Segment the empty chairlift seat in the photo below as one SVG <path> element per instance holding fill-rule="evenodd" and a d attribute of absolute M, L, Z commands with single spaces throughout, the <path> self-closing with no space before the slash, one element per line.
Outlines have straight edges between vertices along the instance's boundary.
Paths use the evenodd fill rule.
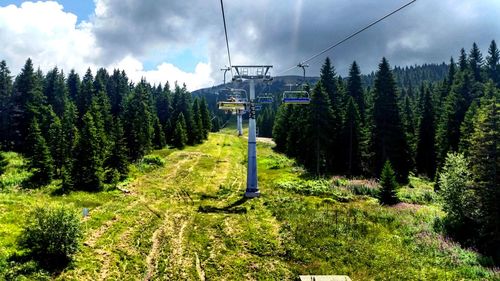
<path fill-rule="evenodd" d="M 257 97 L 256 102 L 256 103 L 263 104 L 269 104 L 273 103 L 273 97 L 271 96 L 260 96 L 262 97 Z"/>
<path fill-rule="evenodd" d="M 308 104 L 310 103 L 310 99 L 309 94 L 307 91 L 285 91 L 283 94 L 283 98 L 282 102 L 285 104 Z"/>

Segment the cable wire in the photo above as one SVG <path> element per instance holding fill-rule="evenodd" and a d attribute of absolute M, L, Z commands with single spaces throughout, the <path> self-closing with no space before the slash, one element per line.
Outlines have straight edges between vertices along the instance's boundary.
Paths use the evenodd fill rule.
<path fill-rule="evenodd" d="M 229 44 L 227 30 L 225 15 L 223 3 L 223 0 L 220 0 L 222 14 L 224 27 L 225 37 L 227 50 L 228 56 L 229 66 L 231 73 L 231 77 L 233 77 L 233 73 L 231 60 Z"/>
<path fill-rule="evenodd" d="M 400 11 L 417 1 L 418 0 L 412 0 L 404 5 L 375 21 L 355 32 L 338 42 L 332 45 L 318 53 L 312 56 L 298 64 L 291 67 L 275 75 L 279 75 L 287 72 L 298 67 L 302 64 L 305 64 L 311 61 L 327 52 L 345 42 L 373 26 L 387 18 Z"/>

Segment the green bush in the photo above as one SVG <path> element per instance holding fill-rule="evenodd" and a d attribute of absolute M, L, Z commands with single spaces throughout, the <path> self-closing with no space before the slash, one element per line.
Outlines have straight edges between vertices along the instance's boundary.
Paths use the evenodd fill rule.
<path fill-rule="evenodd" d="M 60 206 L 54 207 L 36 207 L 28 216 L 27 221 L 22 231 L 19 241 L 20 246 L 28 251 L 29 256 L 38 262 L 41 266 L 50 268 L 63 267 L 71 260 L 73 254 L 75 254 L 79 248 L 79 242 L 83 235 L 80 223 L 79 214 L 67 207 Z"/>
<path fill-rule="evenodd" d="M 142 160 L 144 164 L 152 166 L 161 167 L 165 165 L 165 161 L 159 156 L 155 155 L 147 155 L 145 156 L 144 156 L 143 160 Z"/>

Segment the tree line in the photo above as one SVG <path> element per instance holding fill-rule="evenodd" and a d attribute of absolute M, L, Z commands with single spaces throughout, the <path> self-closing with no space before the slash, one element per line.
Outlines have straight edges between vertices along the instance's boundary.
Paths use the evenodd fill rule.
<path fill-rule="evenodd" d="M 338 76 L 329 58 L 323 63 L 319 82 L 310 90 L 311 102 L 309 106 L 293 105 L 281 105 L 277 113 L 273 131 L 277 150 L 295 158 L 310 171 L 316 174 L 345 174 L 351 176 L 379 176 L 387 161 L 392 164 L 397 181 L 401 184 L 407 183 L 410 172 L 436 181 L 436 190 L 440 188 L 443 176 L 449 175 L 451 162 L 457 162 L 455 153 L 460 153 L 465 159 L 470 181 L 456 190 L 447 186 L 447 191 L 454 190 L 459 198 L 467 198 L 467 204 L 452 204 L 455 215 L 448 216 L 450 223 L 447 228 L 451 234 L 488 253 L 500 261 L 500 190 L 498 186 L 499 146 L 498 114 L 500 91 L 500 53 L 494 40 L 492 41 L 485 59 L 475 42 L 468 53 L 462 48 L 457 64 L 451 57 L 446 78 L 433 82 L 425 82 L 412 86 L 411 80 L 398 84 L 386 58 L 382 59 L 374 76 L 373 87 L 363 85 L 359 67 L 356 62 L 352 63 L 347 80 Z M 440 68 L 428 77 L 437 77 L 444 67 Z"/>
<path fill-rule="evenodd" d="M 53 179 L 61 179 L 64 190 L 75 189 L 97 191 L 102 189 L 104 183 L 114 183 L 127 177 L 129 163 L 139 160 L 153 149 L 159 149 L 168 145 L 180 148 L 200 143 L 207 139 L 212 126 L 211 114 L 206 101 L 202 98 L 192 98 L 185 85 L 181 87 L 176 83 L 172 89 L 168 82 L 164 85 L 152 85 L 144 79 L 135 84 L 130 81 L 124 71 L 114 70 L 111 75 L 103 67 L 95 73 L 95 77 L 89 68 L 82 78 L 73 70 L 66 76 L 63 71 L 56 67 L 45 74 L 40 70 L 35 70 L 32 61 L 28 58 L 19 75 L 13 78 L 5 61 L 0 61 L 0 150 L 20 152 L 29 159 L 29 167 L 33 173 L 29 183 L 35 186 L 47 184 Z"/>

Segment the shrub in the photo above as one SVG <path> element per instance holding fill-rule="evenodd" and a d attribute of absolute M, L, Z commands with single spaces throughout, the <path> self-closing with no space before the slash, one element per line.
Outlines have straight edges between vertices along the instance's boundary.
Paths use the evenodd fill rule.
<path fill-rule="evenodd" d="M 399 202 L 396 192 L 398 186 L 397 184 L 394 171 L 389 161 L 385 162 L 381 175 L 380 182 L 381 188 L 379 196 L 380 203 L 383 204 L 393 205 Z"/>
<path fill-rule="evenodd" d="M 145 157 L 144 155 L 143 162 L 144 164 L 152 166 L 161 167 L 165 165 L 165 161 L 159 156 L 155 155 L 146 155 Z"/>
<path fill-rule="evenodd" d="M 19 242 L 20 246 L 28 251 L 28 254 L 42 266 L 50 268 L 64 267 L 71 259 L 72 255 L 76 253 L 79 247 L 79 241 L 83 237 L 80 222 L 79 215 L 71 209 L 63 206 L 56 207 L 36 207 L 29 215 L 26 223 L 22 231 Z"/>

